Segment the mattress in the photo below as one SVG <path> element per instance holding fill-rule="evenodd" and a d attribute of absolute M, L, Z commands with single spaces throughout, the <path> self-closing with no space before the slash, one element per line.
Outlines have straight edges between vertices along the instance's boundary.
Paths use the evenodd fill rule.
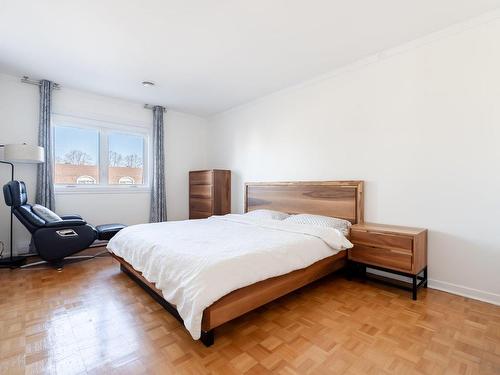
<path fill-rule="evenodd" d="M 125 260 L 161 291 L 166 301 L 175 305 L 193 339 L 199 339 L 201 332 L 201 322 L 204 309 L 232 291 L 272 277 L 278 276 L 307 267 L 316 262 L 353 246 L 341 232 L 335 229 L 303 224 L 287 223 L 282 221 L 254 218 L 243 215 L 213 216 L 207 219 L 156 223 L 130 226 L 120 231 L 108 244 L 108 250 Z"/>

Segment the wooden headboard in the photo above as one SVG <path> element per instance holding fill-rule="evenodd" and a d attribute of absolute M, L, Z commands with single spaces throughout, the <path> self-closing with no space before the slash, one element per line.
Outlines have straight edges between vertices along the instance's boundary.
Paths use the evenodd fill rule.
<path fill-rule="evenodd" d="M 363 181 L 299 181 L 295 182 L 258 182 L 245 184 L 245 212 L 260 209 L 270 209 L 290 213 L 305 213 L 322 215 L 340 218 L 356 223 L 362 223 L 364 218 Z"/>

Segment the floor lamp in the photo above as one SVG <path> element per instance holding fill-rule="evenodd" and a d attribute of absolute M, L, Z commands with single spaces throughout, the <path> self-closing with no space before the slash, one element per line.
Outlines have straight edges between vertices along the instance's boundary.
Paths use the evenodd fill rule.
<path fill-rule="evenodd" d="M 10 181 L 14 180 L 14 163 L 38 164 L 44 162 L 44 148 L 42 147 L 29 145 L 25 144 L 12 144 L 0 145 L 0 147 L 4 147 L 4 160 L 0 160 L 1 165 L 2 164 L 10 165 L 11 171 L 11 177 Z M 21 266 L 26 261 L 26 257 L 22 256 L 13 256 L 13 210 L 11 206 L 10 219 L 10 256 L 5 258 L 0 258 L 0 267 L 8 267 L 13 268 Z"/>

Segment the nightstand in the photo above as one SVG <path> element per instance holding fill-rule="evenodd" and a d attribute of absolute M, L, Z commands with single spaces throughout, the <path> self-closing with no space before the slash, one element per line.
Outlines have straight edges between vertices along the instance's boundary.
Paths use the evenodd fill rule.
<path fill-rule="evenodd" d="M 363 266 L 365 271 L 367 267 L 376 269 L 412 278 L 412 284 L 408 287 L 412 292 L 413 299 L 417 300 L 417 289 L 422 286 L 427 287 L 427 230 L 425 229 L 370 223 L 364 223 L 362 224 L 356 224 L 352 226 L 349 239 L 353 243 L 354 247 L 348 250 L 348 255 L 349 263 L 359 264 Z"/>

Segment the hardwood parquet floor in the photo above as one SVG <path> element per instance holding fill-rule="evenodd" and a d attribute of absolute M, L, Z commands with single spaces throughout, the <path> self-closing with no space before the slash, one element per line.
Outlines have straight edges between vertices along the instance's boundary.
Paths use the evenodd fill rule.
<path fill-rule="evenodd" d="M 500 307 L 429 289 L 419 292 L 419 301 L 412 301 L 408 292 L 379 284 L 345 280 L 341 275 L 330 276 L 217 329 L 215 346 L 208 348 L 192 340 L 182 326 L 137 285 L 119 270 L 118 264 L 108 257 L 67 265 L 61 273 L 52 269 L 0 270 L 0 374 L 270 374 L 500 374 Z"/>

